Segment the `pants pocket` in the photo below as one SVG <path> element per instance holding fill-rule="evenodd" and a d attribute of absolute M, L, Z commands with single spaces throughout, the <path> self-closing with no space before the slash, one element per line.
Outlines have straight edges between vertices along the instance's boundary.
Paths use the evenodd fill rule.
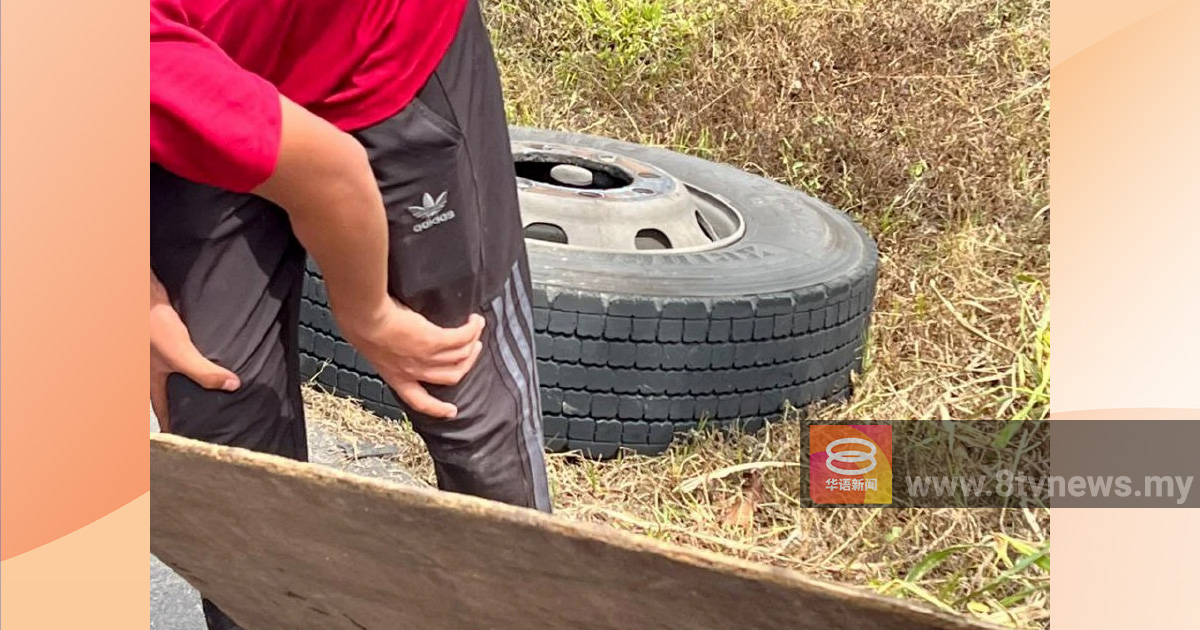
<path fill-rule="evenodd" d="M 476 185 L 462 133 L 453 123 L 432 111 L 419 100 L 414 100 L 404 111 L 382 124 L 360 133 L 359 138 L 367 148 L 384 200 L 389 228 L 389 293 L 440 326 L 462 325 L 471 313 L 480 311 L 481 235 Z"/>

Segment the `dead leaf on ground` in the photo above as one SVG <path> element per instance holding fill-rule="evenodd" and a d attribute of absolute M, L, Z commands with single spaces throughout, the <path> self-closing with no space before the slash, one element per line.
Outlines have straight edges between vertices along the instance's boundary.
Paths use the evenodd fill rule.
<path fill-rule="evenodd" d="M 750 470 L 743 475 L 743 483 L 739 495 L 733 502 L 726 512 L 722 520 L 722 525 L 727 528 L 748 529 L 752 528 L 757 507 L 762 498 L 763 491 L 761 473 L 757 470 Z"/>

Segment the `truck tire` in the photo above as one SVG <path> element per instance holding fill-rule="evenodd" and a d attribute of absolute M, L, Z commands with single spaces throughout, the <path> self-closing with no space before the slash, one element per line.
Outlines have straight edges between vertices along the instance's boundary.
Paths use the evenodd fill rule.
<path fill-rule="evenodd" d="M 797 407 L 849 395 L 852 371 L 859 370 L 875 294 L 878 256 L 874 242 L 850 217 L 799 191 L 728 166 L 661 149 L 580 134 L 512 128 L 530 261 L 537 352 L 547 450 L 578 450 L 591 457 L 613 457 L 623 448 L 649 455 L 665 450 L 675 437 L 705 425 L 752 432 L 778 418 L 787 403 Z M 591 204 L 639 203 L 673 177 L 685 186 L 712 220 L 695 215 L 712 246 L 672 249 L 663 232 L 639 230 L 637 248 L 572 247 L 570 222 L 564 230 L 552 224 L 557 205 L 538 202 L 535 223 L 529 189 L 548 189 L 556 195 L 578 193 Z M 318 268 L 310 260 L 304 284 L 300 336 L 302 373 L 338 394 L 361 400 L 366 408 L 387 418 L 402 418 L 399 402 L 360 355 L 338 335 Z M 528 162 L 553 160 L 594 169 L 598 181 L 613 173 L 625 180 L 596 183 L 569 172 L 571 186 L 550 180 L 546 168 L 530 167 Z"/>

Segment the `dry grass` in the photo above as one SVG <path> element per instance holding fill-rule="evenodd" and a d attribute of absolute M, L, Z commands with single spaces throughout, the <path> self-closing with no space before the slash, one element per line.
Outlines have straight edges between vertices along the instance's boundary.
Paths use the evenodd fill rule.
<path fill-rule="evenodd" d="M 807 506 L 803 425 L 814 420 L 1044 418 L 1049 403 L 1049 218 L 1048 214 L 1049 0 L 829 0 L 809 3 L 777 0 L 492 0 L 485 3 L 504 73 L 511 119 L 516 124 L 579 131 L 653 144 L 736 165 L 807 191 L 853 214 L 877 238 L 881 252 L 880 285 L 867 361 L 852 398 L 844 404 L 812 408 L 806 421 L 785 422 L 753 437 L 705 436 L 657 458 L 632 457 L 605 463 L 549 458 L 559 514 L 776 565 L 1020 627 L 1049 627 L 1049 512 L 1012 509 L 818 509 Z M 427 479 L 432 474 L 422 448 L 406 427 L 378 422 L 351 403 L 309 392 L 313 419 L 409 445 L 401 459 Z M 717 479 L 689 492 L 678 489 L 682 482 L 729 466 L 756 462 L 796 464 Z"/>
<path fill-rule="evenodd" d="M 821 412 L 830 418 L 944 418 L 1043 417 L 1049 402 L 1048 302 L 1049 0 L 833 0 L 811 3 L 777 0 L 491 0 L 488 9 L 505 79 L 511 119 L 518 124 L 591 133 L 670 148 L 738 166 L 810 192 L 857 217 L 878 240 L 882 261 L 870 360 L 856 398 L 845 407 Z"/>

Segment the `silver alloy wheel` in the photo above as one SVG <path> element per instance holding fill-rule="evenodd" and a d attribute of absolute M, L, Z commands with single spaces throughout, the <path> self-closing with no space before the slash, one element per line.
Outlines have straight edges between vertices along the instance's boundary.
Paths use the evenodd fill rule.
<path fill-rule="evenodd" d="M 745 226 L 742 216 L 727 199 L 680 180 L 658 167 L 624 156 L 583 147 L 557 144 L 514 142 L 513 151 L 526 238 L 547 246 L 604 252 L 652 254 L 702 252 L 728 246 L 744 236 Z"/>

